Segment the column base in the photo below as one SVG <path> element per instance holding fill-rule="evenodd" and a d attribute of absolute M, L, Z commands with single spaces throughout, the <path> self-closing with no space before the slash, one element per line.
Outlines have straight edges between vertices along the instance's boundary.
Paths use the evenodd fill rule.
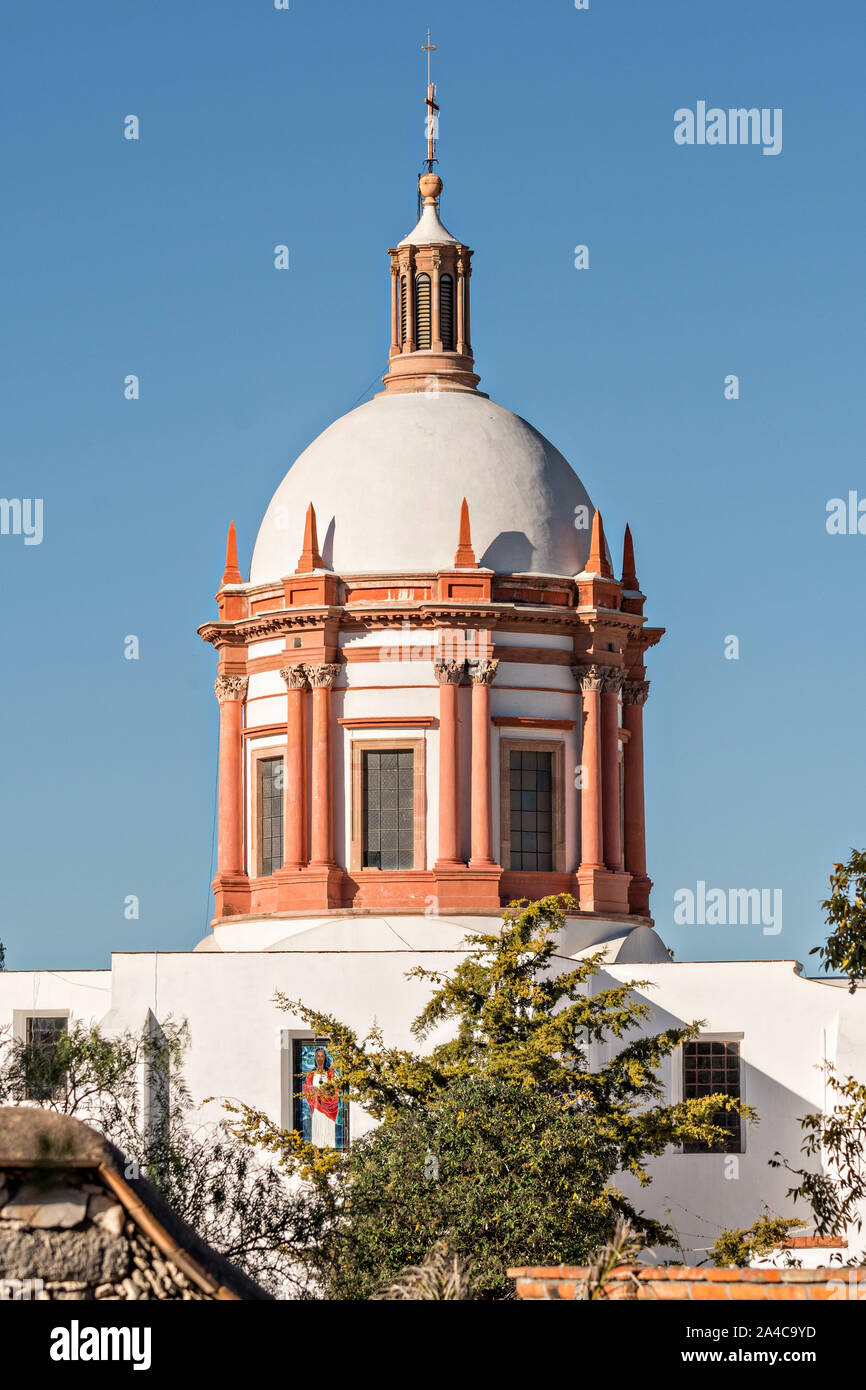
<path fill-rule="evenodd" d="M 629 894 L 630 875 L 620 871 L 614 871 L 602 866 L 581 865 L 576 875 L 579 892 L 579 906 L 582 911 L 605 912 L 627 915 L 630 911 Z"/>
<path fill-rule="evenodd" d="M 650 895 L 653 885 L 652 880 L 644 874 L 632 876 L 628 892 L 629 910 L 632 914 L 646 916 L 650 916 Z"/>
<path fill-rule="evenodd" d="M 462 864 L 454 866 L 438 862 L 433 869 L 433 893 L 437 909 L 441 912 L 481 911 L 490 910 L 498 915 L 501 910 L 500 897 L 500 883 L 503 871 L 500 865 L 481 867 Z"/>
<path fill-rule="evenodd" d="M 343 905 L 343 895 L 344 871 L 336 865 L 314 866 L 310 865 L 300 869 L 278 869 L 273 876 L 277 884 L 277 911 L 311 911 L 338 908 Z"/>
<path fill-rule="evenodd" d="M 248 913 L 250 909 L 250 879 L 244 872 L 217 873 L 211 885 L 215 900 L 215 918 Z"/>

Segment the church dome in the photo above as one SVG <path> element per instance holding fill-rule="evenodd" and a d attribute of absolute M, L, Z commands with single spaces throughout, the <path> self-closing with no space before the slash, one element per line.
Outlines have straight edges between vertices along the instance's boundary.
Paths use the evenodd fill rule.
<path fill-rule="evenodd" d="M 252 584 L 274 581 L 294 571 L 309 503 L 314 505 L 324 566 L 340 574 L 433 572 L 453 567 L 461 499 L 467 498 L 472 522 L 472 539 L 479 566 L 503 573 L 530 573 L 571 576 L 585 569 L 590 538 L 586 520 L 593 510 L 584 486 L 562 454 L 524 419 L 474 391 L 434 390 L 424 392 L 384 393 L 332 423 L 297 459 L 275 492 L 261 525 L 252 558 L 250 577 Z M 588 509 L 576 519 L 576 508 Z"/>

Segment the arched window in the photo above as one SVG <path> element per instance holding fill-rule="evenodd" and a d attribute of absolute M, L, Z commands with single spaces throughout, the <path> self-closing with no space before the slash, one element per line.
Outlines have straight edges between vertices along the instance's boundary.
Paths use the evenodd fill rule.
<path fill-rule="evenodd" d="M 419 274 L 416 279 L 415 285 L 416 291 L 416 349 L 421 350 L 429 350 L 431 346 L 431 283 L 429 274 Z"/>
<path fill-rule="evenodd" d="M 445 273 L 440 280 L 440 330 L 443 349 L 447 351 L 454 350 L 454 320 L 453 281 L 451 275 Z"/>
<path fill-rule="evenodd" d="M 406 343 L 407 318 L 407 280 L 405 275 L 401 277 L 400 286 L 400 346 Z"/>

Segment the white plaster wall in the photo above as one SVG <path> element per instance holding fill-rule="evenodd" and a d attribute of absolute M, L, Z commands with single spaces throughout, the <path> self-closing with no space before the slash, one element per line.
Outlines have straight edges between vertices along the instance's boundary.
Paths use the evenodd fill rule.
<path fill-rule="evenodd" d="M 332 1012 L 363 1032 L 378 1018 L 390 1043 L 411 1047 L 410 1023 L 428 998 L 428 986 L 406 979 L 406 971 L 421 961 L 432 969 L 451 970 L 460 957 L 464 930 L 494 925 L 496 918 L 359 918 L 331 916 L 254 924 L 221 927 L 218 938 L 229 950 L 191 953 L 117 953 L 110 971 L 0 972 L 0 1027 L 11 1025 L 14 1009 L 69 1008 L 74 1017 L 106 1021 L 114 1029 L 141 1027 L 150 1008 L 158 1019 L 187 1019 L 192 1033 L 186 1072 L 196 1101 L 215 1094 L 241 1098 L 286 1120 L 288 1101 L 284 1031 L 306 1032 L 301 1020 L 280 1014 L 271 1002 L 275 988 Z M 799 1214 L 785 1198 L 790 1179 L 767 1163 L 777 1149 L 796 1161 L 801 1135 L 798 1117 L 825 1104 L 824 1083 L 816 1068 L 825 1055 L 866 1078 L 866 990 L 849 997 L 846 990 L 796 975 L 792 961 L 611 965 L 598 979 L 598 988 L 637 978 L 651 981 L 637 992 L 652 1005 L 648 1031 L 702 1018 L 706 1033 L 741 1041 L 744 1100 L 758 1111 L 761 1123 L 748 1127 L 743 1155 L 667 1154 L 651 1163 L 652 1186 L 639 1191 L 628 1177 L 621 1184 L 647 1212 L 665 1221 L 672 1216 L 689 1257 L 701 1259 L 723 1227 L 750 1225 L 766 1204 L 781 1215 Z M 681 1097 L 681 1058 L 663 1068 L 667 1094 L 672 1101 Z M 280 951 L 259 949 L 276 930 L 289 939 Z M 601 940 L 623 930 L 612 923 L 591 922 Z M 804 1262 L 821 1263 L 821 1254 L 806 1251 Z M 361 1134 L 366 1124 L 357 1114 L 352 1133 Z M 861 1248 L 851 1231 L 849 1255 Z M 595 1065 L 608 1055 L 596 1048 Z"/>
<path fill-rule="evenodd" d="M 606 974 L 614 980 L 647 979 L 651 985 L 638 993 L 651 1005 L 650 1031 L 703 1019 L 702 1033 L 741 1041 L 743 1100 L 757 1110 L 760 1123 L 745 1127 L 745 1152 L 740 1155 L 669 1153 L 649 1164 L 654 1184 L 637 1198 L 662 1219 L 669 1208 L 686 1247 L 701 1257 L 724 1227 L 749 1225 L 761 1213 L 764 1203 L 781 1216 L 798 1215 L 809 1224 L 809 1208 L 792 1206 L 785 1194 L 794 1181 L 782 1170 L 770 1168 L 768 1161 L 778 1150 L 799 1167 L 802 1132 L 797 1118 L 825 1105 L 825 1086 L 818 1068 L 824 1057 L 835 1058 L 834 1039 L 840 1015 L 866 1024 L 866 990 L 849 997 L 844 989 L 796 975 L 794 961 L 772 962 L 722 962 L 608 967 Z M 682 1098 L 681 1053 L 664 1066 L 670 1099 Z M 866 1081 L 866 1050 L 846 1055 L 844 1063 Z M 865 1243 L 849 1231 L 850 1255 Z M 635 1196 L 637 1186 L 624 1179 L 623 1188 Z"/>

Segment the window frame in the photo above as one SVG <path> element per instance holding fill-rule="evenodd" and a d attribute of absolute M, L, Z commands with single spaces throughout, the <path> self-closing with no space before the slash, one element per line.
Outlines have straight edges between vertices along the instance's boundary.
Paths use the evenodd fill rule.
<path fill-rule="evenodd" d="M 253 870 L 252 878 L 270 877 L 279 870 L 273 870 L 271 875 L 263 875 L 262 870 L 262 860 L 263 848 L 261 827 L 262 819 L 262 796 L 261 792 L 262 778 L 260 764 L 265 761 L 278 758 L 282 761 L 284 780 L 286 769 L 286 750 L 283 745 L 278 744 L 250 749 L 250 776 L 253 793 L 253 813 L 251 819 L 251 835 L 250 860 Z M 285 861 L 285 783 L 283 785 L 282 824 L 283 828 L 281 866 Z"/>
<path fill-rule="evenodd" d="M 499 738 L 500 862 L 503 869 L 522 874 L 545 874 L 565 872 L 565 743 L 564 739 Z M 512 752 L 539 752 L 552 754 L 551 762 L 552 774 L 551 801 L 552 866 L 551 870 L 511 869 L 511 854 L 510 772 Z"/>
<path fill-rule="evenodd" d="M 70 1009 L 45 1008 L 13 1009 L 13 1036 L 16 1042 L 29 1046 L 27 1035 L 30 1021 L 37 1018 L 54 1020 L 64 1025 L 60 1032 L 68 1033 L 71 1016 Z M 26 1103 L 42 1104 L 46 1101 L 62 1099 L 65 1092 L 65 1087 L 63 1092 L 49 1096 L 38 1096 L 26 1095 L 22 1098 Z"/>
<path fill-rule="evenodd" d="M 696 1038 L 691 1040 L 691 1044 L 713 1043 L 737 1046 L 738 1053 L 739 1101 L 746 1104 L 745 1085 L 745 1077 L 746 1071 L 743 1050 L 744 1034 L 735 1030 L 725 1032 L 702 1033 Z M 747 1121 L 739 1116 L 738 1139 L 736 1148 L 719 1148 L 707 1146 L 694 1147 L 683 1144 L 678 1152 L 685 1157 L 696 1157 L 709 1156 L 723 1159 L 745 1154 L 747 1149 Z M 680 1045 L 677 1072 L 679 1083 L 679 1100 L 683 1101 L 687 1100 L 686 1079 L 686 1050 L 690 1043 L 684 1043 Z"/>
<path fill-rule="evenodd" d="M 329 1050 L 333 1050 L 333 1041 L 309 1030 L 281 1030 L 281 1052 L 283 1061 L 281 1072 L 281 1111 L 283 1128 L 291 1130 L 295 1128 L 299 1112 L 299 1099 L 295 1094 L 302 1089 L 303 1077 L 295 1068 L 295 1052 L 297 1044 L 310 1043 L 320 1043 Z M 343 1133 L 344 1142 L 339 1152 L 347 1152 L 352 1145 L 352 1102 L 344 1098 Z"/>
<path fill-rule="evenodd" d="M 424 738 L 351 739 L 350 764 L 350 825 L 349 870 L 353 873 L 376 874 L 399 874 L 426 869 L 427 839 L 426 742 Z M 412 751 L 414 755 L 413 762 L 413 861 L 411 869 L 382 869 L 363 866 L 363 788 L 364 754 L 368 752 L 387 752 Z"/>

